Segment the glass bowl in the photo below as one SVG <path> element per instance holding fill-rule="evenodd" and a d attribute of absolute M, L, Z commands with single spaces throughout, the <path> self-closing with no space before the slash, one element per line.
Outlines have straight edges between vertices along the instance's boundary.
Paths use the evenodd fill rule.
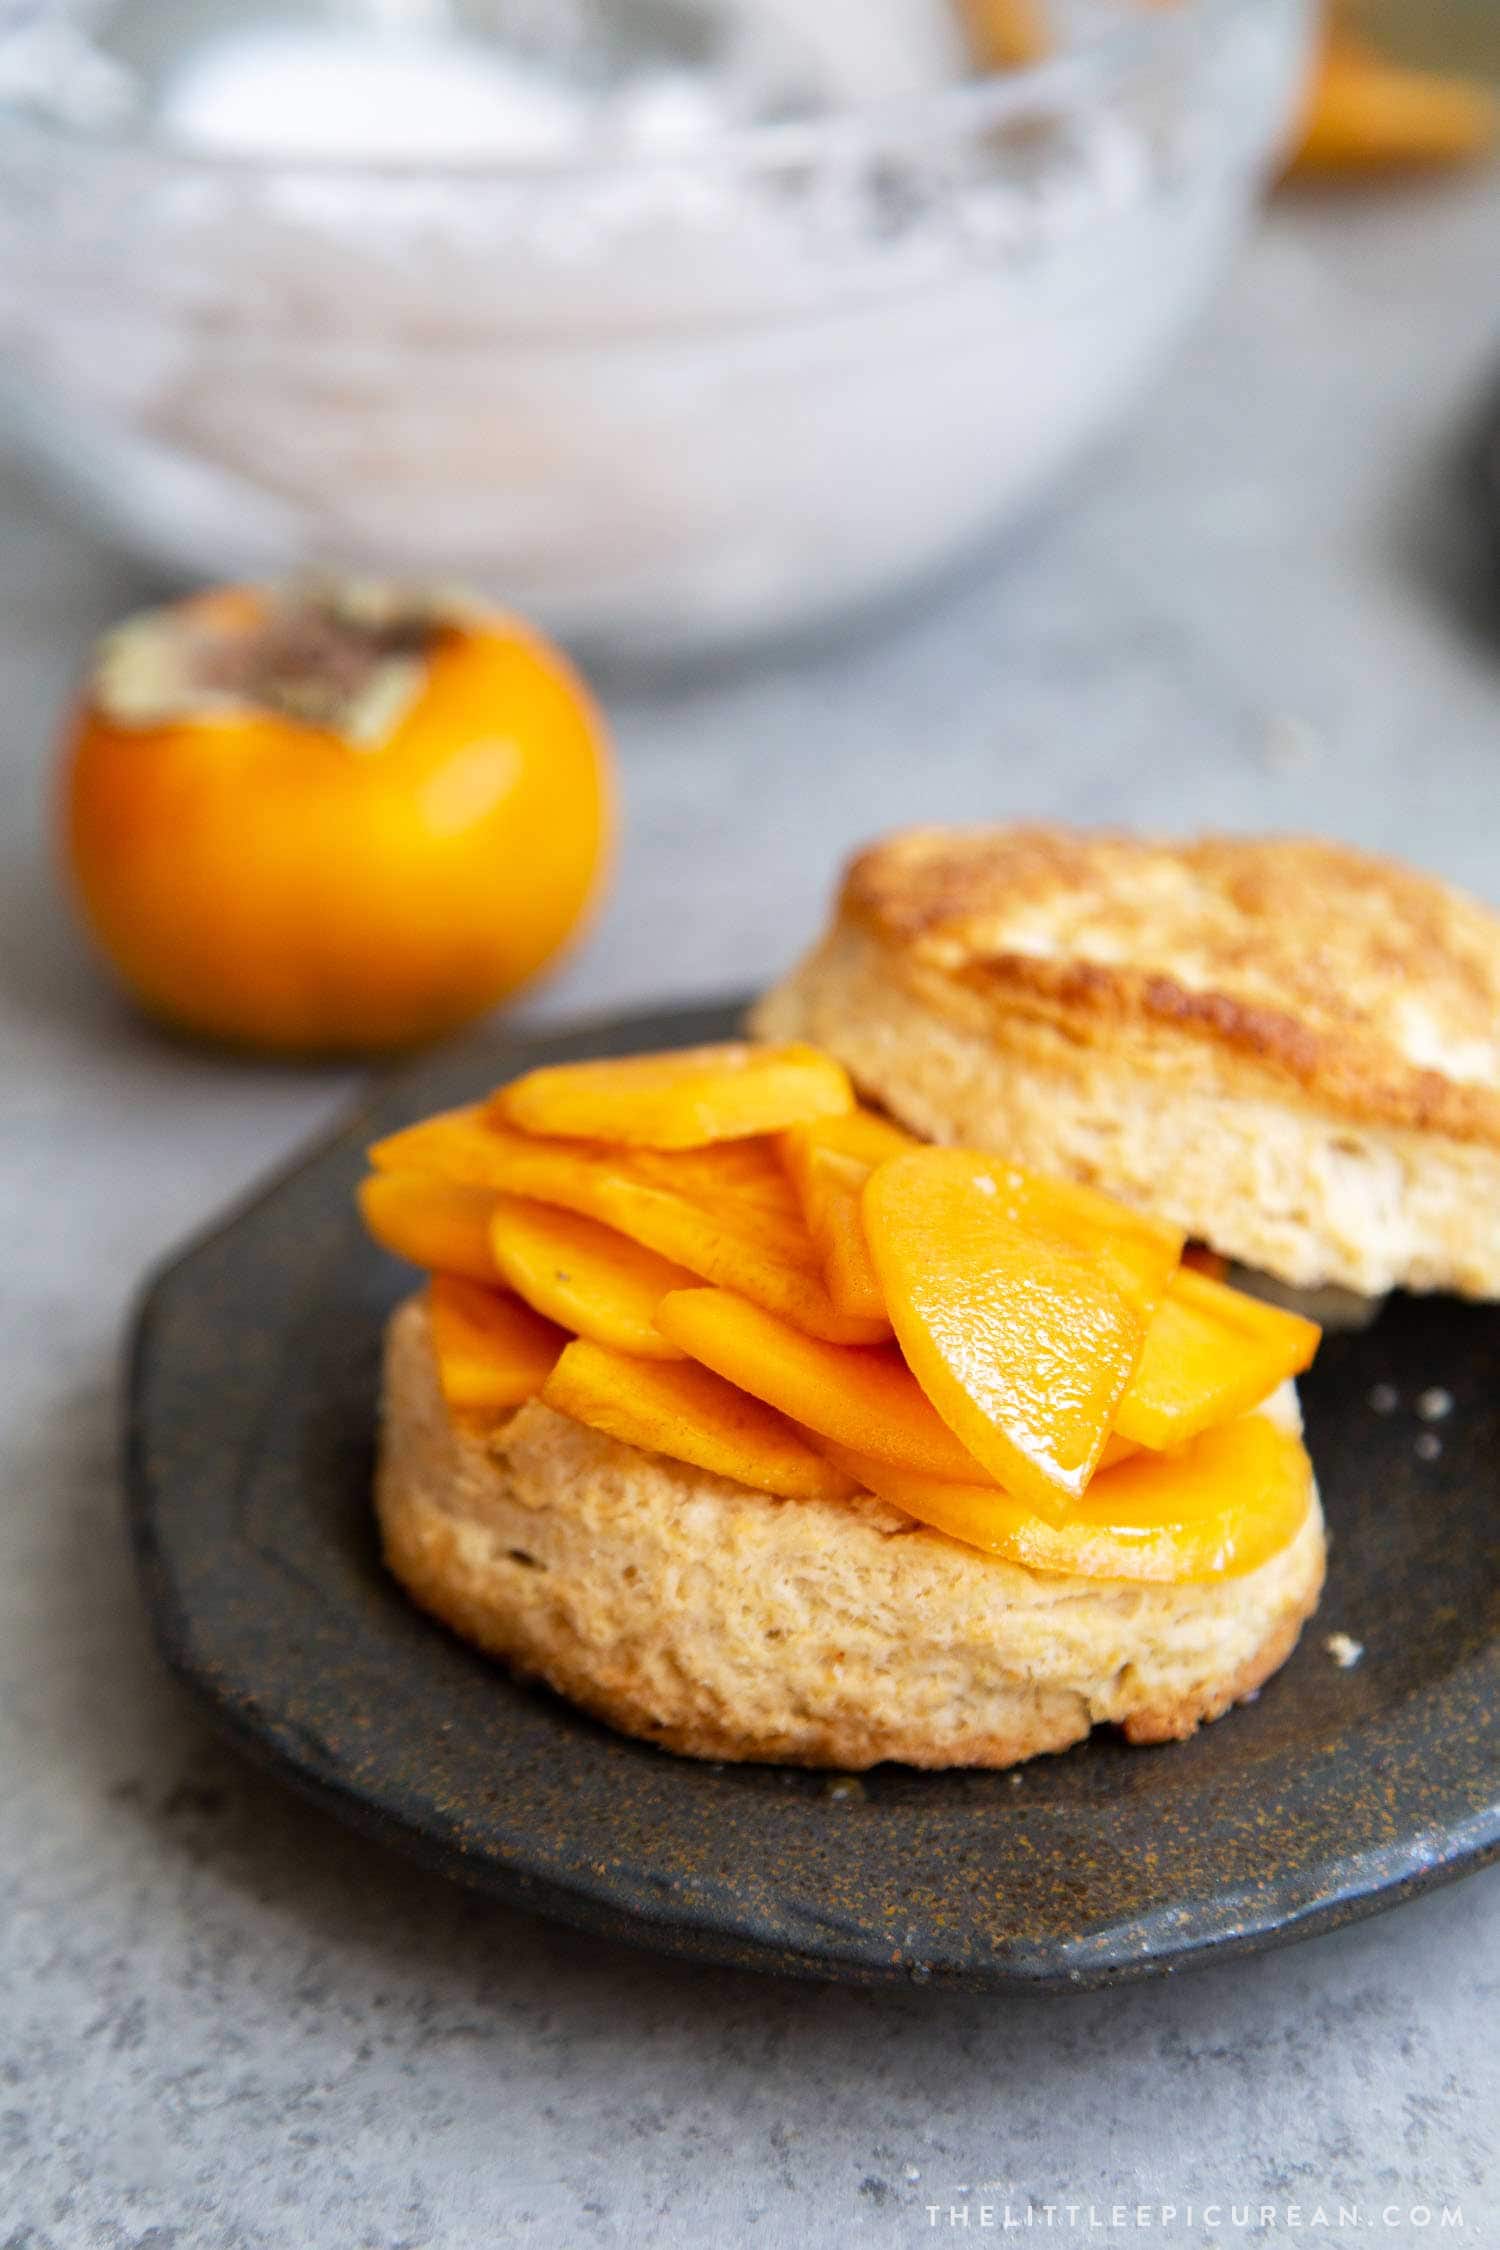
<path fill-rule="evenodd" d="M 0 38 L 0 432 L 104 533 L 176 575 L 259 578 L 310 565 L 475 582 L 590 653 L 675 660 L 822 625 L 896 593 L 1027 514 L 1143 390 L 1232 253 L 1296 97 L 1308 34 L 1306 0 L 1063 0 L 1064 47 L 1029 69 L 830 105 L 789 70 L 709 112 L 680 52 L 649 79 L 600 80 L 609 127 L 581 143 L 528 109 L 535 144 L 497 164 L 483 142 L 430 149 L 432 110 L 401 63 L 391 148 L 330 154 L 288 113 L 270 150 L 169 131 L 171 65 L 204 24 L 203 8 L 124 12 L 37 6 Z M 651 131 L 620 123 L 622 101 L 655 106 Z"/>

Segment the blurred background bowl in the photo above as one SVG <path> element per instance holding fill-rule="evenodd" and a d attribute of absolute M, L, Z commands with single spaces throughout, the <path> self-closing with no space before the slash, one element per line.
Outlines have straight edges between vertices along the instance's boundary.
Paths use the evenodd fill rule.
<path fill-rule="evenodd" d="M 1286 130 L 1306 62 L 1305 0 L 1064 0 L 1050 59 L 992 77 L 950 76 L 937 46 L 876 65 L 877 6 L 822 15 L 816 50 L 790 8 L 757 45 L 738 11 L 696 0 L 543 9 L 491 0 L 387 0 L 267 17 L 205 6 L 34 7 L 0 39 L 0 433 L 101 531 L 174 575 L 263 577 L 306 564 L 473 581 L 595 655 L 677 660 L 820 626 L 894 594 L 1028 515 L 1145 387 L 1226 263 Z"/>

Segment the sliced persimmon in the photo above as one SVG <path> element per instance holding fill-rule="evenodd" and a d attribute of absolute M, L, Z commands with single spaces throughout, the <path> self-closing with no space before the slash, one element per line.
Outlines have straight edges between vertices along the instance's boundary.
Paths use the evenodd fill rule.
<path fill-rule="evenodd" d="M 821 1435 L 915 1469 L 950 1478 L 982 1480 L 985 1472 L 933 1409 L 894 1346 L 850 1347 L 812 1337 L 751 1302 L 724 1290 L 692 1288 L 662 1299 L 657 1311 L 658 1325 L 683 1351 L 727 1381 Z"/>
<path fill-rule="evenodd" d="M 804 1121 L 850 1111 L 854 1097 L 846 1072 L 831 1056 L 804 1044 L 775 1046 L 733 1042 L 681 1050 L 545 1067 L 526 1074 L 494 1092 L 487 1109 L 492 1119 L 534 1134 L 669 1150 L 688 1149 L 778 1132 Z"/>
<path fill-rule="evenodd" d="M 791 1244 L 801 1243 L 805 1233 L 792 1189 L 769 1141 L 755 1140 L 674 1153 L 541 1138 L 489 1123 L 480 1104 L 437 1113 L 373 1144 L 368 1153 L 378 1171 L 410 1171 L 498 1189 L 509 1188 L 517 1162 L 526 1159 L 535 1170 L 544 1166 L 548 1151 L 573 1172 L 581 1158 L 627 1170 L 636 1178 L 669 1189 L 711 1207 L 746 1208 L 780 1221 Z"/>
<path fill-rule="evenodd" d="M 495 1160 L 490 1177 L 508 1192 L 571 1209 L 602 1222 L 704 1280 L 733 1289 L 799 1325 L 835 1341 L 866 1341 L 885 1333 L 885 1324 L 841 1316 L 828 1297 L 809 1238 L 797 1218 L 741 1195 L 721 1205 L 665 1182 L 668 1176 L 638 1165 L 628 1153 L 613 1154 L 592 1146 L 497 1135 L 508 1142 L 505 1156 Z"/>
<path fill-rule="evenodd" d="M 860 1161 L 870 1168 L 921 1145 L 915 1136 L 874 1110 L 859 1105 L 845 1115 L 822 1119 L 790 1129 L 780 1138 L 780 1152 L 783 1160 L 794 1173 L 793 1159 L 802 1148 L 812 1145 L 834 1149 Z"/>
<path fill-rule="evenodd" d="M 494 1285 L 500 1278 L 490 1244 L 490 1224 L 497 1198 L 490 1190 L 417 1172 L 384 1172 L 372 1174 L 359 1184 L 358 1198 L 365 1225 L 374 1239 L 390 1252 L 428 1270 L 456 1275 Z"/>
<path fill-rule="evenodd" d="M 983 1157 L 981 1176 L 991 1179 L 996 1207 L 1018 1227 L 1093 1258 L 1146 1322 L 1152 1317 L 1186 1247 L 1184 1232 L 1081 1184 L 1032 1173 Z"/>
<path fill-rule="evenodd" d="M 869 1342 L 890 1335 L 888 1321 L 842 1314 L 832 1303 L 791 1189 L 769 1141 L 734 1143 L 673 1153 L 650 1150 L 617 1150 L 589 1142 L 547 1139 L 486 1124 L 477 1108 L 445 1112 L 376 1144 L 369 1153 L 377 1166 L 423 1172 L 555 1205 L 598 1220 L 706 1281 L 732 1288 L 833 1342 Z"/>
<path fill-rule="evenodd" d="M 965 1485 L 916 1474 L 820 1440 L 831 1461 L 865 1489 L 948 1537 L 1034 1571 L 1118 1582 L 1193 1583 L 1245 1575 L 1290 1544 L 1306 1520 L 1314 1492 L 1310 1460 L 1298 1437 L 1253 1413 L 1204 1434 L 1175 1455 L 1140 1454 L 1096 1477 L 1084 1497 L 1061 1522 L 1049 1521 L 997 1487 Z"/>
<path fill-rule="evenodd" d="M 734 1212 L 746 1210 L 780 1223 L 789 1244 L 805 1248 L 806 1234 L 796 1199 L 770 1139 L 759 1138 L 676 1152 L 635 1148 L 627 1151 L 609 1150 L 601 1144 L 553 1143 L 560 1148 L 594 1147 L 597 1154 L 627 1165 L 635 1177 L 685 1195 L 706 1207 Z"/>
<path fill-rule="evenodd" d="M 1143 1348 L 1146 1320 L 1118 1285 L 1123 1266 L 1106 1273 L 1098 1256 L 1028 1230 L 1013 1215 L 1025 1193 L 993 1158 L 963 1150 L 919 1149 L 876 1167 L 863 1193 L 866 1233 L 889 1313 L 908 1365 L 941 1417 L 996 1481 L 1042 1513 L 1057 1517 L 1084 1492 L 1105 1448 L 1116 1410 Z"/>
<path fill-rule="evenodd" d="M 427 1288 L 427 1300 L 433 1346 L 442 1392 L 448 1407 L 472 1426 L 499 1419 L 539 1393 L 568 1340 L 564 1331 L 509 1295 L 454 1276 L 435 1276 Z"/>
<path fill-rule="evenodd" d="M 616 1230 L 575 1211 L 504 1194 L 491 1197 L 493 1216 L 489 1234 L 493 1261 L 503 1279 L 535 1310 L 570 1331 L 629 1354 L 660 1359 L 677 1359 L 684 1355 L 655 1324 L 656 1310 L 667 1293 L 692 1288 L 696 1277 Z"/>
<path fill-rule="evenodd" d="M 723 1475 L 755 1490 L 795 1499 L 846 1498 L 854 1488 L 846 1476 L 812 1449 L 783 1417 L 691 1361 L 664 1362 L 639 1359 L 584 1339 L 568 1344 L 542 1391 L 543 1401 L 556 1410 L 624 1442 Z"/>
<path fill-rule="evenodd" d="M 861 1201 L 864 1184 L 874 1166 L 917 1145 L 911 1136 L 872 1111 L 857 1109 L 844 1116 L 797 1127 L 780 1136 L 780 1153 L 817 1253 L 831 1300 L 842 1314 L 879 1320 L 885 1317 L 884 1301 L 865 1237 Z"/>
<path fill-rule="evenodd" d="M 489 1128 L 480 1105 L 468 1105 L 433 1115 L 372 1144 L 367 1154 L 378 1172 L 407 1172 L 437 1176 L 466 1185 L 499 1186 L 492 1174 L 510 1137 Z"/>
<path fill-rule="evenodd" d="M 1310 1366 L 1322 1336 L 1316 1323 L 1233 1289 L 1205 1273 L 1184 1267 L 1177 1273 L 1150 1324 L 1139 1364 L 1116 1409 L 1115 1432 L 1139 1445 L 1161 1450 L 1178 1445 L 1257 1406 L 1284 1382 Z"/>

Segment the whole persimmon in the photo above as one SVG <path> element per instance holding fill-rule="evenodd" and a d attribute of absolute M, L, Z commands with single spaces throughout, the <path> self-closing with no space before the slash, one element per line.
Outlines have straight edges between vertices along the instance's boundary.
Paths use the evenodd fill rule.
<path fill-rule="evenodd" d="M 610 756 L 602 722 L 584 687 L 557 651 L 519 623 L 466 597 L 421 595 L 377 584 L 338 582 L 283 589 L 229 588 L 198 596 L 131 620 L 102 642 L 68 745 L 64 786 L 63 853 L 84 918 L 102 953 L 144 1008 L 184 1029 L 259 1048 L 295 1052 L 368 1051 L 425 1042 L 481 1013 L 537 973 L 575 931 L 599 885 L 611 828 Z"/>

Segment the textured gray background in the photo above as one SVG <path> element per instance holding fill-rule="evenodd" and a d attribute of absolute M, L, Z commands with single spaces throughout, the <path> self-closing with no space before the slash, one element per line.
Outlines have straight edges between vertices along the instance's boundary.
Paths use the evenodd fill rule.
<path fill-rule="evenodd" d="M 144 1639 L 118 1528 L 115 1386 L 120 1324 L 141 1269 L 322 1122 L 349 1092 L 346 1078 L 228 1064 L 161 1041 L 118 1009 L 84 962 L 54 896 L 45 861 L 48 733 L 89 636 L 146 589 L 12 484 L 0 493 L 0 1244 L 0 2243 L 7 2250 L 220 2250 L 496 2250 L 499 2245 L 905 2244 L 934 2239 L 923 2205 L 988 2182 L 987 2199 L 1197 2203 L 1301 2205 L 1304 2242 L 1317 2201 L 1463 2206 L 1462 2234 L 1402 2218 L 1376 2240 L 1498 2242 L 1497 1879 L 1483 1876 L 1374 1923 L 1278 1956 L 1119 1995 L 1016 2005 L 915 1993 L 878 1998 L 670 1966 L 480 1905 L 349 1839 L 221 1749 L 158 1674 Z M 835 857 L 859 835 L 906 818 L 1048 811 L 1093 820 L 1313 827 L 1406 852 L 1500 902 L 1500 645 L 1453 493 L 1452 451 L 1499 363 L 1494 278 L 1500 186 L 1280 207 L 1193 349 L 1067 518 L 898 629 L 710 687 L 614 695 L 630 824 L 607 924 L 532 1012 L 548 1016 L 754 982 L 813 927 Z M 1213 2239 L 1181 2218 L 1156 2239 Z"/>

